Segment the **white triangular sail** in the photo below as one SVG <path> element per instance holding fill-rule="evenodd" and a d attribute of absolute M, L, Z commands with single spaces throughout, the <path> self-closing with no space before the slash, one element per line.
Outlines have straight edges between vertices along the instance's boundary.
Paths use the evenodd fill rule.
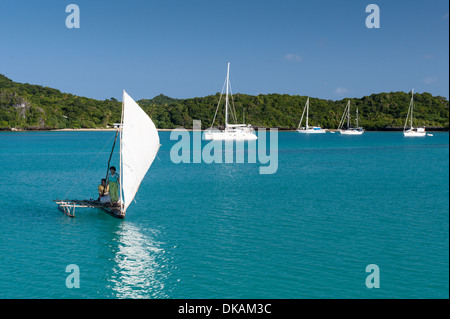
<path fill-rule="evenodd" d="M 128 94 L 124 90 L 123 95 L 123 103 L 120 158 L 121 160 L 121 199 L 123 204 L 122 211 L 124 213 L 134 198 L 144 177 L 155 158 L 160 146 L 160 141 L 158 132 L 153 122 L 150 118 Z"/>

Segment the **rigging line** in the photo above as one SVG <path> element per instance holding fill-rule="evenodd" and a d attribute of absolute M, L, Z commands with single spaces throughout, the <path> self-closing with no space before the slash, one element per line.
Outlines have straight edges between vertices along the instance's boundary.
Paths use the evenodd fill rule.
<path fill-rule="evenodd" d="M 98 153 L 94 159 L 93 159 L 89 165 L 84 171 L 78 180 L 72 186 L 63 198 L 66 198 L 76 185 L 78 185 L 82 179 L 83 179 L 87 172 L 94 162 L 102 152 L 105 148 L 111 141 L 112 139 L 115 135 L 112 135 L 112 136 L 108 141 Z"/>
<path fill-rule="evenodd" d="M 231 81 L 228 81 L 228 84 L 230 87 L 231 102 L 230 109 L 231 116 L 234 121 L 235 124 L 237 124 L 236 115 L 236 111 L 234 107 L 233 90 L 231 88 Z"/>
<path fill-rule="evenodd" d="M 211 129 L 214 125 L 214 124 L 216 117 L 218 109 L 220 105 L 221 97 L 222 99 L 224 88 L 225 88 L 226 78 L 222 89 L 222 90 L 219 100 L 218 105 L 217 105 L 215 113 L 212 124 L 211 125 Z"/>
<path fill-rule="evenodd" d="M 406 131 L 406 126 L 407 128 L 408 120 L 410 115 L 411 105 L 411 101 L 408 108 L 407 118 L 406 116 L 406 118 L 404 127 L 404 131 Z"/>
<path fill-rule="evenodd" d="M 347 103 L 343 114 L 341 118 L 341 120 L 338 127 L 339 131 L 341 129 L 343 129 L 344 122 L 345 116 L 347 113 L 348 103 Z"/>
<path fill-rule="evenodd" d="M 229 81 L 229 85 L 231 98 L 232 104 L 230 110 L 231 110 L 231 114 L 233 117 L 236 124 L 238 123 L 236 113 L 234 102 L 234 99 L 231 86 L 231 81 Z"/>
<path fill-rule="evenodd" d="M 302 121 L 306 110 L 306 104 L 305 104 L 302 114 L 297 130 L 300 130 Z M 306 126 L 305 127 L 306 129 Z"/>

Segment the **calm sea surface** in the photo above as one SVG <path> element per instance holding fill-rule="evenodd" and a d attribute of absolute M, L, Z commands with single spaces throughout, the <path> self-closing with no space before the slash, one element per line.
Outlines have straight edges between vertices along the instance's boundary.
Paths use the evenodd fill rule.
<path fill-rule="evenodd" d="M 433 137 L 407 139 L 400 133 L 366 133 L 362 136 L 342 136 L 338 134 L 307 136 L 292 132 L 280 132 L 278 138 L 278 171 L 272 175 L 259 175 L 260 164 L 173 164 L 170 159 L 170 149 L 177 141 L 170 141 L 170 132 L 160 132 L 162 146 L 124 220 L 118 220 L 96 209 L 77 209 L 75 219 L 61 213 L 52 200 L 58 198 L 95 198 L 99 180 L 104 177 L 114 132 L 35 132 L 31 133 L 0 133 L 1 192 L 2 196 L 0 231 L 0 298 L 449 298 L 449 133 L 434 133 Z M 380 270 L 380 289 L 368 289 L 365 284 L 368 264 L 377 264 Z M 77 264 L 80 270 L 80 288 L 68 289 L 66 285 L 66 265 Z M 118 166 L 118 155 L 116 151 L 112 164 Z"/>

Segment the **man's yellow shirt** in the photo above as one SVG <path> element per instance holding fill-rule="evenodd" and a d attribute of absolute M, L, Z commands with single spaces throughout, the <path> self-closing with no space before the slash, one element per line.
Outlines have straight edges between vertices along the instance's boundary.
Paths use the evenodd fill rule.
<path fill-rule="evenodd" d="M 105 187 L 106 186 L 100 185 L 98 187 L 98 192 L 104 195 L 107 195 L 109 192 L 109 185 L 105 185 L 107 186 Z M 106 188 L 106 191 L 105 189 Z"/>

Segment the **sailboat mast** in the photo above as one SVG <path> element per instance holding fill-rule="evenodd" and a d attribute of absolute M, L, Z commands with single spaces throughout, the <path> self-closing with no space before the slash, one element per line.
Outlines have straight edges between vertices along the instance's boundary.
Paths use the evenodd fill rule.
<path fill-rule="evenodd" d="M 124 202 L 123 193 L 122 187 L 123 183 L 123 173 L 122 160 L 123 162 L 122 153 L 122 145 L 123 137 L 122 139 L 123 131 L 123 118 L 124 114 L 125 96 L 125 90 L 123 90 L 122 106 L 122 110 L 121 119 L 119 130 L 120 134 L 120 147 L 119 151 L 120 155 L 120 160 L 119 167 L 120 171 L 119 180 L 120 180 L 119 191 L 120 204 L 123 205 Z M 122 206 L 121 207 L 121 211 L 124 215 L 126 211 L 122 211 Z"/>
<path fill-rule="evenodd" d="M 228 96 L 229 88 L 229 73 L 230 63 L 228 63 L 227 72 L 226 89 L 226 95 L 225 112 L 225 129 L 229 128 L 228 127 L 228 106 L 229 100 Z"/>
<path fill-rule="evenodd" d="M 306 122 L 306 126 L 305 128 L 306 130 L 309 129 L 309 98 L 308 96 L 307 100 L 306 104 L 307 102 L 306 108 L 307 106 Z"/>
<path fill-rule="evenodd" d="M 348 114 L 347 119 L 347 129 L 351 128 L 350 127 L 350 99 L 348 102 L 348 111 L 347 116 Z"/>
<path fill-rule="evenodd" d="M 357 129 L 359 126 L 358 121 L 359 117 L 358 116 L 358 109 L 357 107 L 356 114 L 356 125 Z"/>
<path fill-rule="evenodd" d="M 110 166 L 110 161 L 111 161 L 114 150 L 118 135 L 120 128 L 118 128 L 118 130 L 116 132 L 114 141 L 110 155 L 108 162 L 107 169 L 107 171 L 105 179 L 107 180 L 108 178 Z"/>
<path fill-rule="evenodd" d="M 413 126 L 413 113 L 414 103 L 413 99 L 414 93 L 414 89 L 412 89 L 411 107 L 411 112 L 410 127 L 412 130 Z"/>

